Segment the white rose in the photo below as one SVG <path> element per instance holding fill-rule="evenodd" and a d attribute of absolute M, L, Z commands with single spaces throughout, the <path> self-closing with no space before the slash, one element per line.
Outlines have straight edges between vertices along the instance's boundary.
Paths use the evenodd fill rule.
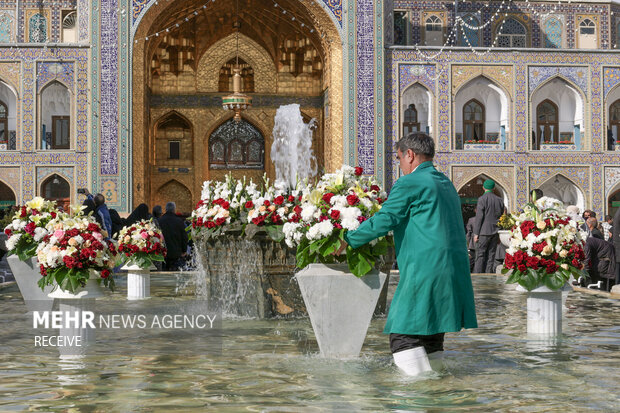
<path fill-rule="evenodd" d="M 563 249 L 562 249 L 559 254 L 559 256 L 563 258 L 567 257 L 568 253 L 568 251 Z"/>

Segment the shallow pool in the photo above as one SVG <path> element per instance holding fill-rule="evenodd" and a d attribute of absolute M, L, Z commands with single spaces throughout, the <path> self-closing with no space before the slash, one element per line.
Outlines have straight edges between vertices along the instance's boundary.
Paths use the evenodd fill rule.
<path fill-rule="evenodd" d="M 372 322 L 360 359 L 345 361 L 320 359 L 309 319 L 279 320 L 224 320 L 221 327 L 221 350 L 200 352 L 190 350 L 200 347 L 195 335 L 170 332 L 154 336 L 135 338 L 126 330 L 118 334 L 97 334 L 99 353 L 76 360 L 60 360 L 56 351 L 35 349 L 25 326 L 29 319 L 16 287 L 0 291 L 0 411 L 22 410 L 43 411 L 276 411 L 280 412 L 317 411 L 507 411 L 617 411 L 619 406 L 620 305 L 618 301 L 571 292 L 566 301 L 562 339 L 556 342 L 528 339 L 525 330 L 525 296 L 504 283 L 504 278 L 478 276 L 473 279 L 480 328 L 446 335 L 446 371 L 421 380 L 404 378 L 392 364 L 387 337 L 381 334 L 385 319 L 376 319 Z M 154 299 L 130 304 L 133 309 L 152 308 L 167 302 L 192 300 L 175 289 L 177 280 L 172 276 L 165 283 L 155 280 L 152 287 Z M 101 307 L 116 308 L 125 304 L 122 287 L 116 295 L 103 298 Z"/>

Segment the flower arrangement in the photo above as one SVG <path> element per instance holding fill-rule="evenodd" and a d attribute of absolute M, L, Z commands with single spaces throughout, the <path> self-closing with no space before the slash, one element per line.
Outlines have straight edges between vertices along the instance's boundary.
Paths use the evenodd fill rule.
<path fill-rule="evenodd" d="M 498 144 L 497 140 L 466 140 L 465 143 L 468 144 Z"/>
<path fill-rule="evenodd" d="M 515 224 L 515 220 L 512 215 L 512 214 L 505 213 L 500 216 L 500 217 L 497 223 L 497 227 L 501 230 L 511 230 Z"/>
<path fill-rule="evenodd" d="M 380 189 L 372 177 L 364 177 L 362 168 L 343 166 L 340 170 L 322 177 L 315 188 L 304 195 L 298 211 L 293 212 L 302 219 L 290 220 L 284 224 L 283 230 L 288 247 L 297 247 L 297 268 L 303 268 L 312 262 L 330 263 L 347 261 L 350 272 L 359 277 L 365 275 L 374 267 L 377 259 L 386 254 L 389 243 L 385 237 L 357 249 L 347 247 L 346 255 L 337 256 L 333 255 L 338 249 L 344 239 L 345 231 L 358 229 L 359 225 L 379 210 L 386 196 Z"/>
<path fill-rule="evenodd" d="M 314 185 L 300 182 L 293 190 L 271 184 L 266 178 L 260 188 L 251 181 L 247 185 L 245 180 L 235 180 L 229 175 L 224 182 L 204 182 L 201 200 L 192 214 L 192 227 L 194 232 L 208 238 L 221 235 L 225 232 L 238 231 L 250 238 L 260 230 L 265 231 L 271 239 L 277 242 L 285 241 L 289 248 L 297 248 L 297 266 L 302 269 L 312 262 L 331 263 L 348 261 L 350 270 L 357 276 L 363 276 L 373 268 L 378 258 L 387 252 L 388 240 L 384 238 L 358 249 L 347 248 L 346 256 L 334 256 L 344 238 L 345 231 L 357 229 L 361 223 L 378 211 L 386 197 L 372 177 L 363 177 L 363 168 L 344 166 L 334 174 L 326 174 Z"/>
<path fill-rule="evenodd" d="M 163 236 L 159 228 L 153 223 L 152 219 L 147 220 L 142 220 L 128 227 L 126 226 L 118 233 L 118 252 L 125 255 L 127 264 L 134 264 L 145 270 L 150 268 L 154 262 L 163 262 L 167 251 L 162 242 Z"/>
<path fill-rule="evenodd" d="M 506 252 L 504 274 L 512 270 L 506 283 L 518 283 L 529 291 L 543 284 L 553 290 L 560 289 L 569 279 L 572 273 L 576 278 L 583 275 L 583 267 L 585 238 L 579 230 L 576 222 L 567 216 L 563 204 L 559 201 L 552 198 L 544 197 L 526 205 L 523 212 L 519 216 L 513 215 L 515 222 L 511 232 L 510 246 Z"/>
<path fill-rule="evenodd" d="M 561 140 L 557 142 L 549 141 L 543 141 L 542 140 L 541 145 L 551 145 L 558 144 L 567 145 L 571 145 L 575 143 L 571 140 Z"/>
<path fill-rule="evenodd" d="M 46 227 L 49 222 L 57 217 L 58 212 L 54 201 L 47 201 L 40 197 L 36 197 L 20 207 L 13 217 L 12 221 L 4 230 L 5 234 L 9 237 L 6 244 L 8 251 L 8 255 L 16 254 L 20 260 L 25 261 L 36 256 L 36 251 L 40 241 L 49 233 Z"/>
<path fill-rule="evenodd" d="M 85 285 L 90 276 L 90 270 L 99 271 L 100 278 L 107 287 L 113 289 L 114 282 L 110 275 L 110 269 L 114 267 L 115 262 L 116 250 L 112 242 L 104 239 L 101 228 L 93 217 L 83 215 L 81 211 L 82 207 L 73 207 L 69 213 L 59 212 L 45 226 L 46 234 L 39 242 L 36 251 L 42 277 L 37 284 L 43 289 L 46 285 L 53 285 L 73 293 L 79 288 Z"/>

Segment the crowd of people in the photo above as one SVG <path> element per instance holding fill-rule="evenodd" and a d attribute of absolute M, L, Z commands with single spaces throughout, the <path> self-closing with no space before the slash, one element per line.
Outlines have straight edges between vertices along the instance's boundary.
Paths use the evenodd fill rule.
<path fill-rule="evenodd" d="M 152 218 L 154 223 L 160 228 L 163 235 L 167 253 L 165 260 L 158 270 L 175 271 L 185 267 L 191 246 L 186 228 L 190 225 L 183 215 L 177 213 L 175 202 L 168 202 L 165 206 L 165 213 L 160 205 L 154 206 L 151 213 L 147 204 L 143 203 L 137 206 L 127 218 L 122 218 L 115 209 L 108 208 L 105 202 L 105 197 L 101 194 L 92 195 L 87 190 L 83 192 L 86 197 L 83 204 L 85 206 L 84 213 L 93 215 L 99 224 L 104 229 L 106 237 L 113 238 L 124 226 L 130 226 L 142 220 L 148 220 Z"/>
<path fill-rule="evenodd" d="M 584 279 L 577 281 L 584 286 L 588 285 L 601 290 L 609 291 L 613 285 L 620 284 L 620 208 L 614 216 L 606 215 L 603 222 L 598 222 L 595 211 L 585 210 L 581 215 L 579 206 L 569 205 L 566 210 L 567 214 L 575 221 L 579 223 L 579 229 L 587 235 L 584 250 L 586 256 L 584 265 L 589 277 L 588 281 Z M 470 218 L 466 224 L 466 235 L 470 259 L 470 270 L 474 273 L 495 273 L 498 266 L 502 264 L 506 249 L 499 241 L 498 228 L 497 224 L 501 216 L 507 212 L 502 199 L 493 193 L 495 182 L 489 179 L 483 183 L 484 194 L 478 199 L 475 216 Z M 539 199 L 544 195 L 541 189 L 535 189 L 532 193 L 532 199 Z"/>

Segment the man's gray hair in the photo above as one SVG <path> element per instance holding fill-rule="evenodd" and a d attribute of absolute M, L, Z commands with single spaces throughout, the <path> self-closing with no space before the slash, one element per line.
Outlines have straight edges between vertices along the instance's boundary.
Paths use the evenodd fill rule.
<path fill-rule="evenodd" d="M 435 151 L 435 147 L 433 139 L 430 136 L 423 132 L 414 132 L 400 139 L 395 147 L 403 153 L 406 153 L 410 148 L 416 155 L 420 155 L 430 160 L 434 157 Z"/>
<path fill-rule="evenodd" d="M 166 212 L 170 212 L 174 213 L 176 209 L 176 204 L 173 202 L 168 202 L 165 207 L 166 211 Z"/>

